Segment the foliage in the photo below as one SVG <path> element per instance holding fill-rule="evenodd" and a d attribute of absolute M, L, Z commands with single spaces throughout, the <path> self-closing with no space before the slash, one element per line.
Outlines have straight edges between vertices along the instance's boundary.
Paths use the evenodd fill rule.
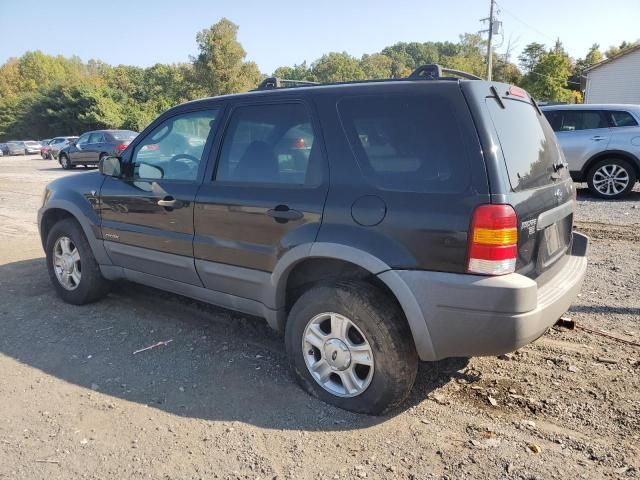
<path fill-rule="evenodd" d="M 147 68 L 123 65 L 112 66 L 93 58 L 84 64 L 78 57 L 50 56 L 38 51 L 26 53 L 19 58 L 12 58 L 0 66 L 0 140 L 50 137 L 55 135 L 76 134 L 94 128 L 127 128 L 140 131 L 159 114 L 174 105 L 197 98 L 245 91 L 254 88 L 263 77 L 255 63 L 246 60 L 246 53 L 237 38 L 238 26 L 225 18 L 197 34 L 198 53 L 188 63 L 170 64 L 157 64 Z M 306 62 L 277 68 L 272 74 L 281 78 L 327 82 L 407 77 L 419 65 L 432 63 L 484 76 L 486 43 L 478 34 L 463 34 L 457 42 L 398 42 L 377 53 L 365 54 L 357 58 L 345 52 L 332 52 L 322 56 L 310 64 Z M 521 69 L 509 60 L 511 50 L 502 55 L 493 52 L 493 80 L 524 86 L 538 100 L 581 102 L 580 81 L 585 69 L 603 59 L 597 43 L 593 45 L 583 59 L 571 60 L 559 41 L 550 49 L 538 42 L 526 46 L 518 58 Z M 612 47 L 604 53 L 608 57 L 633 45 L 624 41 L 619 47 Z"/>

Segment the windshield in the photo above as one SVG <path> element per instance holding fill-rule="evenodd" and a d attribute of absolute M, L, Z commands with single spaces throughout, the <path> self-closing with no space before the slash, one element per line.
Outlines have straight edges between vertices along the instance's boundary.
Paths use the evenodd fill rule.
<path fill-rule="evenodd" d="M 27 141 L 26 140 L 25 145 L 30 146 L 35 146 L 40 145 L 40 143 L 35 141 Z"/>

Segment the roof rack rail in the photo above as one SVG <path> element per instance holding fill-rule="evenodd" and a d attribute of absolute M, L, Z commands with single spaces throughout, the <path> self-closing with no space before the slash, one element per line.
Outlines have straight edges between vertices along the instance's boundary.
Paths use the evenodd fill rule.
<path fill-rule="evenodd" d="M 261 82 L 255 90 L 263 90 L 281 88 L 301 87 L 304 86 L 317 85 L 320 83 L 311 81 L 295 80 L 283 79 L 276 77 L 268 77 Z"/>
<path fill-rule="evenodd" d="M 452 69 L 444 68 L 437 64 L 426 64 L 415 69 L 408 78 L 414 80 L 418 79 L 435 80 L 447 78 L 452 78 L 450 77 L 443 77 L 443 73 L 455 75 L 466 79 L 475 80 L 483 80 L 480 77 L 463 71 Z"/>

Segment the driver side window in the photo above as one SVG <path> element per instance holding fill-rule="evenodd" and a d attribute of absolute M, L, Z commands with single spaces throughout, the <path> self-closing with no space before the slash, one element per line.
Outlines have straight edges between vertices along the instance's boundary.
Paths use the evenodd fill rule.
<path fill-rule="evenodd" d="M 86 134 L 81 135 L 79 139 L 77 140 L 76 144 L 80 146 L 82 146 L 88 143 L 88 141 L 90 134 L 86 133 Z"/>
<path fill-rule="evenodd" d="M 166 120 L 159 125 L 140 142 L 136 147 L 132 157 L 133 179 L 196 180 L 207 139 L 215 124 L 218 110 L 206 110 L 177 115 Z"/>

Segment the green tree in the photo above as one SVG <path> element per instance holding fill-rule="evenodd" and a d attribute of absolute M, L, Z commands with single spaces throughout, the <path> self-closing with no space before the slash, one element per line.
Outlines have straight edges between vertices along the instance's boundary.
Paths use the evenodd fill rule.
<path fill-rule="evenodd" d="M 286 66 L 277 68 L 273 73 L 273 76 L 284 79 L 295 80 L 309 80 L 311 77 L 311 72 L 306 62 L 300 64 L 296 64 L 292 67 Z"/>
<path fill-rule="evenodd" d="M 356 58 L 344 52 L 340 53 L 332 52 L 322 56 L 312 64 L 311 71 L 312 78 L 322 83 L 343 81 L 360 80 L 365 79 L 366 75 L 359 62 Z"/>
<path fill-rule="evenodd" d="M 542 56 L 546 53 L 546 49 L 545 45 L 535 42 L 531 42 L 533 43 L 527 44 L 518 58 L 521 66 L 525 73 L 529 73 L 536 65 Z"/>
<path fill-rule="evenodd" d="M 552 101 L 569 101 L 572 97 L 570 90 L 568 88 L 568 79 L 570 72 L 570 61 L 568 56 L 560 49 L 553 49 L 541 55 L 533 68 L 523 79 L 523 85 L 536 99 Z"/>
<path fill-rule="evenodd" d="M 370 79 L 380 79 L 391 78 L 393 74 L 392 71 L 392 66 L 393 62 L 391 58 L 381 53 L 369 55 L 367 54 L 363 55 L 360 61 L 360 66 L 365 75 L 365 78 Z"/>
<path fill-rule="evenodd" d="M 638 43 L 636 43 L 624 41 L 618 46 L 611 46 L 606 50 L 604 54 L 606 58 L 610 58 L 617 55 L 625 50 L 634 46 Z"/>
<path fill-rule="evenodd" d="M 245 61 L 246 53 L 244 49 L 237 39 L 238 26 L 227 19 L 225 17 L 208 29 L 203 30 L 196 35 L 199 53 L 193 60 L 194 66 L 195 79 L 206 95 L 219 95 L 246 91 L 256 86 L 261 77 L 258 67 L 255 63 Z"/>

